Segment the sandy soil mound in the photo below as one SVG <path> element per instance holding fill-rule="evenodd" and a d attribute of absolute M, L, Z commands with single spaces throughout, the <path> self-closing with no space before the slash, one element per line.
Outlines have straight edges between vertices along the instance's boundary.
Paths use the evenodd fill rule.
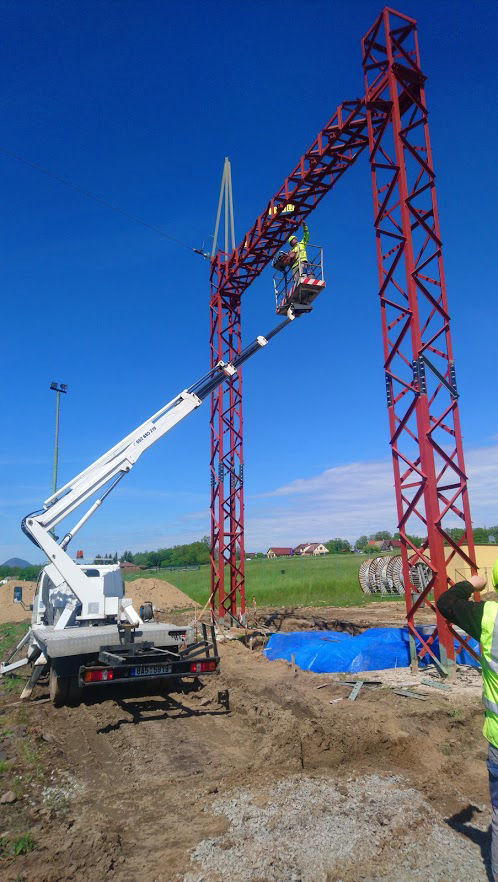
<path fill-rule="evenodd" d="M 0 623 L 27 621 L 31 621 L 31 611 L 25 609 L 19 604 L 13 602 L 13 592 L 14 586 L 18 586 L 22 587 L 22 595 L 23 603 L 28 607 L 33 602 L 33 598 L 36 582 L 17 580 L 12 580 L 5 584 L 0 586 Z"/>
<path fill-rule="evenodd" d="M 142 603 L 150 601 L 157 610 L 163 611 L 183 609 L 194 609 L 199 607 L 199 604 L 193 600 L 173 585 L 161 579 L 150 579 L 140 578 L 130 582 L 125 582 L 125 594 L 133 600 L 134 606 L 137 610 Z"/>

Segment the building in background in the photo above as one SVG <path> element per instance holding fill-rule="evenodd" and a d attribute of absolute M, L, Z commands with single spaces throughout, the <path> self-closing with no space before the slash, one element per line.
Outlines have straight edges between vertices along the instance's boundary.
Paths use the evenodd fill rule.
<path fill-rule="evenodd" d="M 302 556 L 316 556 L 329 553 L 329 551 L 323 543 L 303 543 L 294 548 L 294 554 Z"/>
<path fill-rule="evenodd" d="M 293 556 L 294 552 L 293 548 L 287 547 L 272 547 L 268 549 L 266 554 L 267 558 L 275 558 L 288 557 Z"/>
<path fill-rule="evenodd" d="M 144 568 L 142 567 L 130 562 L 124 561 L 120 563 L 120 568 L 123 575 L 126 573 L 138 573 Z"/>

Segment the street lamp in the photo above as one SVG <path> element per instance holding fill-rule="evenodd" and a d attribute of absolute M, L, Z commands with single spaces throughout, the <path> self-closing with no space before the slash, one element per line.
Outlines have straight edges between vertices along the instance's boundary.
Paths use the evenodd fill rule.
<path fill-rule="evenodd" d="M 61 393 L 67 394 L 68 388 L 66 384 L 59 384 L 53 381 L 50 385 L 50 390 L 56 391 L 56 420 L 55 433 L 54 456 L 53 481 L 53 493 L 55 494 L 57 486 L 58 454 L 59 424 L 60 398 Z"/>

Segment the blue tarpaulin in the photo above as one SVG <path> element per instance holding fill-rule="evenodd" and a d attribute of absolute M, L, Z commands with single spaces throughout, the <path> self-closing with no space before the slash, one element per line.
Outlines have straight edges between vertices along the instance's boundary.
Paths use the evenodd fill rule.
<path fill-rule="evenodd" d="M 344 632 L 332 631 L 304 631 L 272 634 L 264 651 L 268 660 L 281 659 L 291 661 L 291 655 L 299 668 L 319 673 L 346 672 L 358 673 L 358 672 L 410 666 L 409 632 L 407 628 L 369 628 L 360 635 L 352 636 Z M 478 667 L 477 663 L 470 654 L 455 641 L 456 663 Z M 439 659 L 439 645 L 437 637 L 430 648 Z M 479 647 L 475 640 L 468 638 L 469 645 L 478 653 Z M 431 658 L 426 654 L 420 664 L 428 664 Z M 417 652 L 422 646 L 417 640 Z"/>

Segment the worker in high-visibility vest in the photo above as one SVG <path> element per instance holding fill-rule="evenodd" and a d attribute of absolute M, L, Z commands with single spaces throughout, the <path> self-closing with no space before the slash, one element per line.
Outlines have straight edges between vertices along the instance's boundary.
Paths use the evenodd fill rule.
<path fill-rule="evenodd" d="M 491 829 L 492 835 L 491 852 L 493 879 L 498 882 L 498 593 L 493 594 L 491 599 L 474 602 L 470 599 L 473 592 L 482 590 L 487 584 L 485 577 L 474 575 L 467 581 L 461 581 L 442 594 L 436 603 L 439 611 L 446 619 L 462 629 L 481 644 L 481 657 L 483 688 L 483 702 L 485 709 L 485 717 L 483 733 L 488 742 L 488 753 L 487 766 L 489 774 L 489 786 L 492 809 L 492 820 Z M 492 583 L 496 593 L 498 591 L 498 557 L 492 569 Z"/>
<path fill-rule="evenodd" d="M 292 269 L 294 280 L 296 283 L 302 274 L 306 274 L 308 265 L 306 247 L 309 241 L 309 230 L 305 222 L 303 225 L 303 237 L 300 242 L 294 233 L 288 240 L 292 250 L 288 253 L 288 263 Z"/>

